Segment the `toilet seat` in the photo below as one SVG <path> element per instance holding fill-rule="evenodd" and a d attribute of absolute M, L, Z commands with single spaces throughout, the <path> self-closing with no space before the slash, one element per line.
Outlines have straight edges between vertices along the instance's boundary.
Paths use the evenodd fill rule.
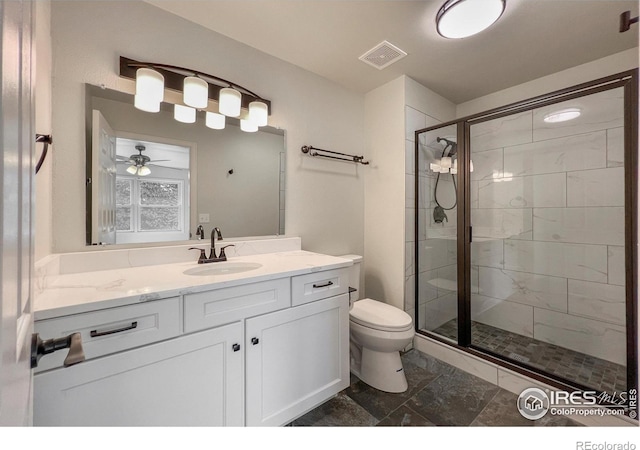
<path fill-rule="evenodd" d="M 363 326 L 377 330 L 394 332 L 411 330 L 412 326 L 412 318 L 405 312 L 393 306 L 374 300 L 366 298 L 355 302 L 350 311 L 350 320 Z"/>

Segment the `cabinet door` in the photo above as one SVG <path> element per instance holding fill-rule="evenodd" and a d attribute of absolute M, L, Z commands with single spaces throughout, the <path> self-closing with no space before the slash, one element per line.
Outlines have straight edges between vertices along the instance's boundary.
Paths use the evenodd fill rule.
<path fill-rule="evenodd" d="M 237 322 L 225 326 L 89 361 L 67 368 L 58 369 L 36 375 L 34 387 L 34 425 L 41 426 L 243 426 L 243 349 L 234 350 L 234 344 L 242 344 L 242 322 Z"/>
<path fill-rule="evenodd" d="M 349 385 L 349 349 L 348 294 L 341 295 L 246 320 L 246 425 L 251 426 L 275 426 L 284 425 L 330 398 Z"/>

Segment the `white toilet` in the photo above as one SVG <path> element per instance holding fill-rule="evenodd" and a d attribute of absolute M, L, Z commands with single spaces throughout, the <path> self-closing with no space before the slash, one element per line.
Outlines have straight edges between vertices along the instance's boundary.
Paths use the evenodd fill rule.
<path fill-rule="evenodd" d="M 354 260 L 354 264 L 350 269 L 349 286 L 359 290 L 351 294 L 350 317 L 350 369 L 353 374 L 372 387 L 386 392 L 397 393 L 406 391 L 408 387 L 399 352 L 411 342 L 414 336 L 414 330 L 411 316 L 397 308 L 382 302 L 366 298 L 360 300 L 360 270 L 362 257 L 358 255 L 343 255 L 342 258 Z"/>

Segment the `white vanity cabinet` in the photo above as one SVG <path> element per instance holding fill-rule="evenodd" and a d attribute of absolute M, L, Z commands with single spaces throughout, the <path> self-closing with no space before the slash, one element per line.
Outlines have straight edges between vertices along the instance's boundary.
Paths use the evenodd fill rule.
<path fill-rule="evenodd" d="M 245 327 L 246 369 L 246 426 L 274 426 L 285 425 L 331 397 L 349 385 L 348 293 L 336 296 L 272 313 L 248 319 Z"/>
<path fill-rule="evenodd" d="M 231 285 L 202 289 L 169 298 L 61 316 L 48 314 L 46 319 L 36 321 L 35 330 L 44 339 L 56 338 L 76 332 L 81 332 L 86 361 L 70 367 L 62 367 L 65 351 L 43 357 L 34 377 L 34 425 L 39 426 L 234 426 L 285 425 L 347 387 L 349 383 L 348 269 L 343 268 Z"/>
<path fill-rule="evenodd" d="M 98 338 L 113 341 L 109 344 L 93 343 L 83 337 L 87 361 L 70 367 L 61 367 L 39 373 L 34 376 L 34 425 L 42 426 L 241 426 L 243 422 L 242 400 L 243 396 L 243 354 L 240 350 L 243 339 L 243 327 L 241 321 L 209 330 L 136 347 L 141 341 L 139 329 L 112 323 L 96 324 L 100 320 L 117 313 L 126 318 L 126 325 L 139 304 L 44 321 L 39 325 L 36 321 L 36 331 L 62 334 L 96 327 Z M 146 333 L 159 335 L 158 330 L 164 328 L 179 329 L 178 315 L 170 316 L 165 324 L 162 313 L 167 304 L 173 306 L 181 304 L 178 298 L 150 302 L 144 305 L 146 312 L 140 317 L 147 318 Z M 155 309 L 155 322 L 149 324 L 149 317 Z M 59 333 L 51 329 L 57 325 Z"/>

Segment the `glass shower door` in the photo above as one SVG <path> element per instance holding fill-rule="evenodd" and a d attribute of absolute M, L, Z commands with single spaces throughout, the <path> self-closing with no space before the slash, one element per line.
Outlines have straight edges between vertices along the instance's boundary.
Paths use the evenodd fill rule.
<path fill-rule="evenodd" d="M 470 127 L 470 155 L 475 169 L 470 175 L 472 241 L 471 246 L 471 345 L 553 376 L 593 389 L 610 392 L 626 390 L 625 208 L 624 89 L 620 87 L 485 121 L 473 122 Z"/>
<path fill-rule="evenodd" d="M 430 331 L 452 342 L 458 342 L 458 269 L 457 256 L 458 242 L 457 237 L 458 191 L 457 159 L 458 155 L 457 132 L 456 124 L 421 132 L 417 141 L 418 163 L 417 222 L 416 249 L 417 269 L 416 294 L 420 329 Z"/>

